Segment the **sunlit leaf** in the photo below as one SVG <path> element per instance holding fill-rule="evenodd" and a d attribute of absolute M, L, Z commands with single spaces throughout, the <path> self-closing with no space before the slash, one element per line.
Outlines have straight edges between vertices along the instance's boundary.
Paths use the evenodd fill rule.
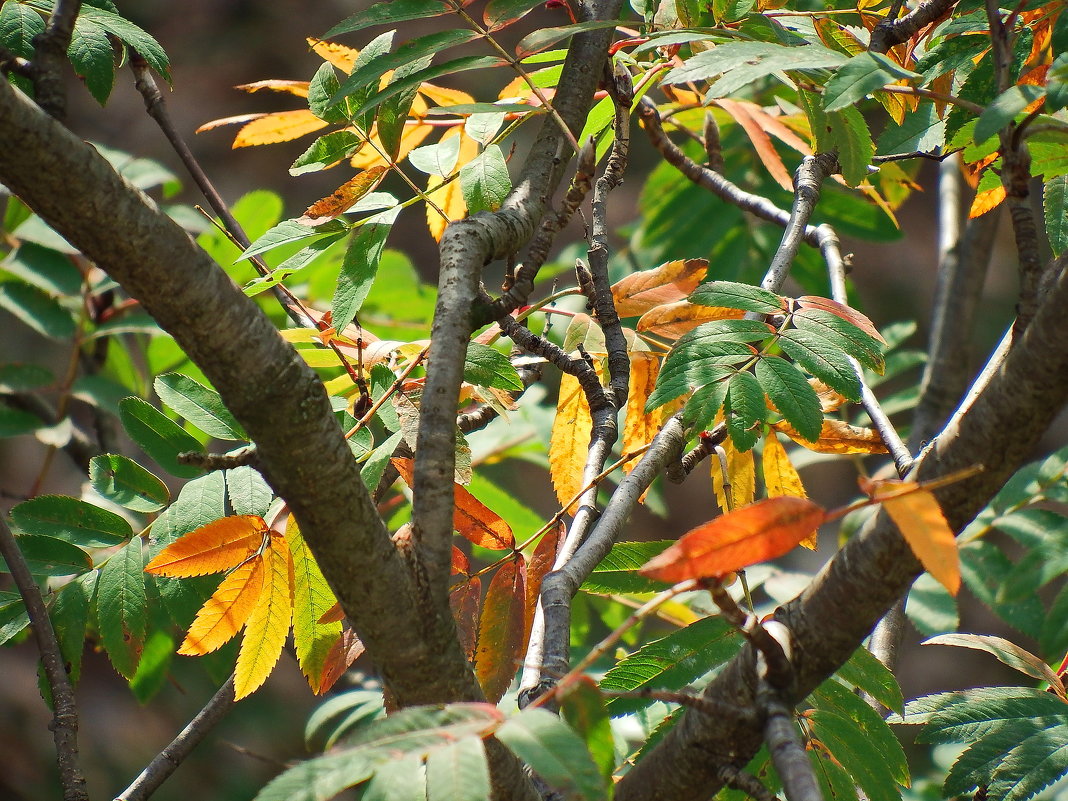
<path fill-rule="evenodd" d="M 815 391 L 797 368 L 785 360 L 775 356 L 767 356 L 757 361 L 755 366 L 757 378 L 762 388 L 781 415 L 801 432 L 802 436 L 812 441 L 818 438 L 823 419 L 820 400 Z"/>
<path fill-rule="evenodd" d="M 813 451 L 823 453 L 849 454 L 858 453 L 863 454 L 888 452 L 878 432 L 873 429 L 854 426 L 839 420 L 827 418 L 823 420 L 819 437 L 815 442 L 807 440 L 786 421 L 780 421 L 772 424 L 774 429 L 786 435 L 799 444 Z"/>
<path fill-rule="evenodd" d="M 86 572 L 92 568 L 92 559 L 84 550 L 66 541 L 47 536 L 27 534 L 17 536 L 16 542 L 31 574 L 35 576 L 66 576 Z M 0 572 L 9 573 L 10 569 L 6 562 L 0 558 Z"/>
<path fill-rule="evenodd" d="M 182 464 L 178 459 L 178 454 L 190 452 L 204 453 L 204 446 L 193 436 L 155 407 L 140 398 L 128 397 L 119 402 L 119 417 L 127 433 L 145 452 L 148 456 L 173 475 L 184 478 L 191 478 L 203 473 L 202 468 Z"/>
<path fill-rule="evenodd" d="M 645 413 L 646 403 L 655 386 L 660 362 L 653 354 L 645 352 L 631 352 L 630 357 L 630 372 L 629 387 L 623 433 L 623 452 L 629 453 L 650 443 L 660 429 L 660 416 L 657 412 Z M 624 472 L 629 472 L 638 464 L 638 459 L 632 459 L 623 466 Z"/>
<path fill-rule="evenodd" d="M 336 189 L 333 193 L 319 200 L 307 208 L 302 217 L 298 218 L 297 222 L 304 225 L 313 226 L 328 222 L 349 210 L 358 200 L 376 187 L 388 171 L 388 167 L 382 165 L 368 168 Z"/>
<path fill-rule="evenodd" d="M 494 144 L 488 146 L 475 158 L 461 167 L 459 180 L 464 200 L 470 214 L 474 214 L 480 211 L 497 211 L 511 189 L 511 183 L 506 163 L 500 146 Z"/>
<path fill-rule="evenodd" d="M 479 622 L 478 639 L 474 662 L 475 673 L 488 700 L 495 703 L 503 696 L 516 673 L 520 656 L 519 650 L 523 640 L 526 566 L 522 554 L 497 568 L 487 590 Z"/>
<path fill-rule="evenodd" d="M 142 541 L 135 537 L 123 548 L 111 556 L 101 569 L 97 581 L 97 619 L 101 638 L 112 664 L 121 675 L 130 679 L 136 670 L 145 636 L 148 612 L 143 571 Z"/>
<path fill-rule="evenodd" d="M 488 801 L 491 794 L 490 776 L 484 747 L 481 739 L 477 737 L 463 737 L 444 747 L 431 752 L 426 761 L 426 801 Z"/>
<path fill-rule="evenodd" d="M 728 438 L 722 445 L 726 459 L 727 476 L 724 478 L 722 465 L 718 455 L 710 460 L 713 491 L 720 509 L 724 512 L 746 506 L 755 499 L 755 467 L 753 451 L 739 451 L 732 441 Z M 728 488 L 730 493 L 729 502 L 726 494 Z"/>
<path fill-rule="evenodd" d="M 223 403 L 218 393 L 206 387 L 190 377 L 177 373 L 167 373 L 157 377 L 153 383 L 154 389 L 164 403 L 192 424 L 211 436 L 226 440 L 249 440 L 243 429 Z"/>
<path fill-rule="evenodd" d="M 941 645 L 961 647 L 984 651 L 992 654 L 1001 662 L 1029 676 L 1049 683 L 1051 687 L 1059 688 L 1063 694 L 1063 685 L 1061 680 L 1045 661 L 1017 645 L 1001 637 L 966 633 L 948 633 L 925 640 L 924 645 Z"/>
<path fill-rule="evenodd" d="M 327 657 L 340 636 L 342 628 L 340 622 L 323 622 L 322 618 L 337 602 L 334 595 L 306 543 L 294 518 L 290 516 L 286 525 L 285 537 L 290 549 L 293 565 L 293 639 L 299 667 L 311 685 L 313 692 L 321 692 L 320 683 Z"/>
<path fill-rule="evenodd" d="M 611 725 L 604 698 L 593 680 L 587 676 L 583 676 L 568 689 L 561 702 L 561 712 L 564 719 L 572 729 L 582 737 L 591 755 L 597 764 L 603 777 L 608 781 L 615 769 L 615 744 Z"/>
<path fill-rule="evenodd" d="M 233 149 L 291 141 L 323 128 L 328 125 L 307 109 L 278 112 L 257 116 L 239 130 L 232 145 Z M 213 127 L 231 122 L 242 122 L 248 116 L 219 120 L 200 127 L 199 131 L 208 130 Z"/>
<path fill-rule="evenodd" d="M 219 572 L 236 567 L 263 546 L 267 528 L 265 521 L 260 517 L 251 515 L 224 517 L 198 528 L 183 536 L 165 548 L 145 566 L 145 571 L 155 575 L 177 578 L 196 576 Z"/>
<path fill-rule="evenodd" d="M 706 306 L 732 308 L 764 314 L 778 314 L 784 310 L 784 301 L 780 296 L 761 288 L 735 282 L 723 281 L 714 281 L 699 286 L 689 297 L 690 302 Z"/>
<path fill-rule="evenodd" d="M 955 595 L 959 589 L 961 580 L 960 563 L 956 539 L 937 501 L 931 492 L 922 489 L 900 494 L 911 485 L 891 479 L 877 483 L 873 498 L 880 501 L 925 569 L 951 593 Z"/>
<path fill-rule="evenodd" d="M 688 532 L 675 544 L 646 564 L 640 572 L 649 577 L 672 583 L 694 578 L 722 578 L 732 572 L 782 555 L 795 547 L 826 519 L 826 511 L 808 499 L 784 496 L 762 500 L 717 518 Z"/>
<path fill-rule="evenodd" d="M 628 317 L 642 315 L 665 304 L 682 301 L 697 287 L 707 272 L 708 264 L 705 259 L 690 259 L 669 262 L 652 269 L 629 274 L 610 287 L 620 317 Z"/>
<path fill-rule="evenodd" d="M 562 506 L 569 504 L 582 487 L 582 476 L 592 431 L 592 418 L 589 405 L 577 378 L 565 373 L 561 378 L 559 397 L 549 444 L 549 458 L 550 472 L 557 498 Z"/>
<path fill-rule="evenodd" d="M 154 512 L 164 508 L 170 499 L 170 492 L 162 481 L 143 467 L 126 457 L 115 454 L 103 454 L 91 458 L 89 472 L 90 481 L 94 489 L 104 497 L 126 508 L 140 512 Z"/>
<path fill-rule="evenodd" d="M 78 546 L 90 548 L 98 548 L 114 546 L 130 538 L 133 533 L 130 524 L 117 514 L 76 498 L 56 495 L 41 495 L 16 505 L 11 510 L 11 517 L 16 529 L 27 534 L 56 538 Z"/>
<path fill-rule="evenodd" d="M 523 642 L 520 652 L 524 653 L 528 645 L 536 612 L 539 603 L 542 580 L 553 569 L 560 543 L 566 534 L 566 525 L 561 521 L 544 534 L 532 554 L 528 566 L 525 587 L 526 592 Z"/>
<path fill-rule="evenodd" d="M 762 458 L 763 475 L 768 498 L 787 496 L 806 498 L 807 494 L 796 469 L 790 462 L 785 450 L 774 432 L 769 432 L 765 440 Z M 814 550 L 817 546 L 815 529 L 810 536 L 801 541 L 801 545 Z"/>
<path fill-rule="evenodd" d="M 427 196 L 438 208 L 427 204 L 426 214 L 429 231 L 436 241 L 440 239 L 448 223 L 461 219 L 465 216 L 467 209 L 458 179 L 442 185 L 442 180 L 431 176 L 428 187 L 438 187 L 427 192 Z M 479 147 L 477 142 L 464 134 L 460 128 L 452 128 L 442 138 L 460 136 L 460 150 L 456 166 L 461 167 L 477 156 Z"/>
<path fill-rule="evenodd" d="M 641 332 L 651 334 L 668 339 L 676 339 L 701 324 L 709 321 L 725 319 L 736 319 L 742 317 L 744 313 L 740 310 L 716 307 L 711 307 L 693 304 L 686 300 L 657 305 L 643 314 L 637 322 L 636 329 Z"/>
<path fill-rule="evenodd" d="M 258 555 L 248 559 L 226 577 L 198 613 L 178 651 L 181 655 L 194 656 L 202 655 L 215 651 L 235 636 L 245 624 L 259 600 L 264 582 L 264 558 Z"/>
<path fill-rule="evenodd" d="M 257 690 L 271 673 L 280 655 L 289 631 L 292 613 L 293 564 L 290 550 L 282 535 L 271 533 L 269 546 L 264 549 L 264 585 L 258 602 L 247 622 L 234 673 L 235 700 L 239 700 Z"/>

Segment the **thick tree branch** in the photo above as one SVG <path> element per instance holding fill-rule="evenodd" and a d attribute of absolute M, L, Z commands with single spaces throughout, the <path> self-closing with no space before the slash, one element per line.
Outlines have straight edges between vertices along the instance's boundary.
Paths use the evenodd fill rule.
<path fill-rule="evenodd" d="M 66 113 L 66 93 L 64 83 L 63 67 L 68 63 L 67 50 L 70 44 L 76 19 L 81 7 L 81 0 L 57 0 L 44 31 L 34 37 L 34 56 L 32 74 L 36 99 L 41 108 L 56 119 L 63 120 Z"/>
<path fill-rule="evenodd" d="M 72 687 L 65 669 L 61 651 L 39 589 L 4 517 L 0 514 L 0 556 L 6 564 L 25 605 L 52 697 L 53 718 L 49 726 L 53 733 L 64 801 L 89 801 L 84 777 L 81 771 L 77 738 L 78 724 L 78 712 Z"/>
<path fill-rule="evenodd" d="M 951 527 L 960 532 L 1023 462 L 1068 399 L 1068 354 L 1060 336 L 1062 311 L 1068 301 L 1068 275 L 1063 271 L 1044 298 L 1030 326 L 963 413 L 953 418 L 920 459 L 912 475 L 927 480 L 981 462 L 986 468 L 981 474 L 936 492 Z M 790 702 L 800 701 L 849 657 L 878 620 L 920 574 L 921 566 L 886 514 L 881 511 L 833 558 L 801 596 L 775 614 L 792 632 L 797 685 Z M 687 712 L 672 732 L 616 786 L 616 798 L 625 801 L 666 798 L 685 801 L 708 798 L 722 784 L 715 771 L 723 764 L 744 764 L 759 748 L 762 733 L 751 724 L 727 717 L 713 722 Z M 742 704 L 754 702 L 753 650 L 747 646 L 706 689 L 706 698 Z"/>
<path fill-rule="evenodd" d="M 871 36 L 869 50 L 873 52 L 885 53 L 892 47 L 907 41 L 922 29 L 950 11 L 957 0 L 924 0 L 915 9 L 899 19 L 894 19 L 895 15 L 891 15 L 876 27 Z"/>

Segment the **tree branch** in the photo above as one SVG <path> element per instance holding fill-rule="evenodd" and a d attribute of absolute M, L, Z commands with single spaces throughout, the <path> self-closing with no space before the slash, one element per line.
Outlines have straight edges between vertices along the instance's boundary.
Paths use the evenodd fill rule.
<path fill-rule="evenodd" d="M 206 737 L 215 726 L 221 721 L 234 705 L 234 678 L 232 674 L 205 705 L 161 752 L 157 755 L 131 784 L 116 797 L 114 801 L 144 801 L 150 797 Z"/>
<path fill-rule="evenodd" d="M 1025 459 L 1068 399 L 1068 353 L 1060 339 L 1062 311 L 1068 301 L 1068 273 L 1062 272 L 1044 296 L 1033 321 L 996 371 L 989 371 L 989 380 L 920 457 L 911 475 L 925 481 L 980 462 L 987 468 L 979 475 L 937 491 L 938 500 L 953 530 L 960 531 L 982 508 Z M 797 686 L 789 701 L 799 701 L 843 663 L 923 569 L 886 514 L 881 511 L 825 567 L 804 593 L 775 614 L 792 632 Z M 761 733 L 751 724 L 726 716 L 713 723 L 686 712 L 678 724 L 615 788 L 618 801 L 643 801 L 668 797 L 680 801 L 709 798 L 721 785 L 717 767 L 726 764 L 745 764 L 760 746 Z M 747 646 L 706 689 L 705 698 L 745 705 L 755 701 L 753 678 L 754 651 Z"/>
<path fill-rule="evenodd" d="M 895 19 L 891 16 L 878 24 L 871 35 L 869 52 L 885 53 L 892 47 L 907 41 L 922 29 L 950 11 L 957 0 L 924 0 L 915 9 L 899 19 Z"/>
<path fill-rule="evenodd" d="M 78 724 L 78 712 L 73 691 L 66 671 L 58 642 L 38 587 L 3 515 L 0 515 L 0 553 L 10 572 L 24 603 L 41 658 L 52 699 L 53 717 L 49 727 L 53 733 L 64 801 L 88 801 L 85 779 L 81 771 L 77 738 Z"/>
<path fill-rule="evenodd" d="M 66 113 L 66 94 L 62 67 L 68 63 L 67 53 L 76 20 L 81 7 L 81 0 L 56 0 L 45 30 L 33 37 L 34 55 L 32 75 L 36 101 L 45 112 L 62 122 Z"/>

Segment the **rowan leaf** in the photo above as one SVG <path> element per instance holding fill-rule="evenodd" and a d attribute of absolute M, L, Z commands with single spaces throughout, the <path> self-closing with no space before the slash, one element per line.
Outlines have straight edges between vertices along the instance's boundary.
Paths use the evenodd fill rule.
<path fill-rule="evenodd" d="M 473 577 L 465 580 L 451 589 L 449 597 L 450 606 L 457 628 L 457 634 L 466 658 L 470 662 L 474 662 L 478 637 L 479 603 L 481 592 L 481 578 Z"/>
<path fill-rule="evenodd" d="M 474 671 L 487 698 L 492 703 L 496 703 L 504 694 L 516 673 L 523 639 L 524 619 L 526 565 L 521 553 L 515 559 L 505 562 L 495 573 L 487 590 L 479 621 L 477 645 L 474 662 Z"/>
<path fill-rule="evenodd" d="M 836 316 L 855 327 L 882 346 L 887 348 L 887 341 L 874 325 L 869 318 L 851 307 L 833 300 L 817 296 L 801 296 L 796 299 L 799 309 L 820 309 Z"/>
<path fill-rule="evenodd" d="M 852 366 L 843 352 L 825 340 L 806 331 L 795 329 L 784 331 L 778 341 L 783 351 L 812 375 L 852 401 L 860 402 L 860 389 L 859 380 Z"/>
<path fill-rule="evenodd" d="M 692 330 L 703 323 L 715 320 L 742 318 L 743 314 L 740 310 L 691 304 L 687 299 L 655 306 L 641 316 L 636 325 L 637 331 L 673 340 Z"/>
<path fill-rule="evenodd" d="M 820 308 L 803 308 L 792 316 L 794 327 L 808 332 L 836 346 L 880 375 L 885 371 L 885 361 L 880 344 L 881 337 L 877 339 L 851 322 L 833 312 Z"/>
<path fill-rule="evenodd" d="M 356 32 L 366 28 L 382 24 L 391 24 L 441 15 L 454 10 L 452 4 L 439 0 L 389 0 L 376 3 L 353 14 L 330 29 L 323 35 L 323 39 L 329 39 L 343 34 Z"/>
<path fill-rule="evenodd" d="M 804 439 L 786 420 L 773 423 L 772 427 L 806 448 L 819 453 L 850 454 L 888 453 L 879 433 L 873 429 L 851 425 L 840 420 L 824 418 L 819 437 L 815 442 Z"/>
<path fill-rule="evenodd" d="M 386 241 L 392 229 L 392 220 L 386 221 L 384 215 L 376 217 L 381 221 L 366 223 L 356 230 L 347 246 L 340 270 L 331 306 L 333 324 L 338 330 L 342 330 L 351 323 L 369 294 L 377 274 Z"/>
<path fill-rule="evenodd" d="M 542 580 L 553 569 L 560 543 L 566 534 L 566 525 L 561 521 L 543 535 L 531 556 L 527 569 L 525 588 L 526 593 L 523 643 L 519 653 L 525 653 L 527 648 L 539 602 Z"/>
<path fill-rule="evenodd" d="M 1043 188 L 1043 206 L 1046 232 L 1053 253 L 1060 254 L 1068 250 L 1068 175 L 1062 175 L 1046 181 Z"/>
<path fill-rule="evenodd" d="M 552 481 L 560 506 L 567 506 L 582 487 L 582 476 L 592 432 L 592 418 L 588 402 L 577 378 L 569 374 L 563 374 L 561 380 L 557 410 L 551 431 L 549 447 L 549 464 Z"/>
<path fill-rule="evenodd" d="M 955 646 L 984 651 L 993 655 L 1004 664 L 1029 676 L 1046 682 L 1063 697 L 1064 687 L 1062 681 L 1044 660 L 1011 642 L 1000 637 L 966 633 L 947 633 L 927 639 L 921 644 Z"/>
<path fill-rule="evenodd" d="M 818 438 L 823 419 L 823 415 L 819 397 L 801 372 L 792 364 L 777 356 L 765 356 L 757 361 L 755 367 L 756 375 L 761 387 L 774 404 L 779 413 L 808 439 L 813 440 Z"/>
<path fill-rule="evenodd" d="M 718 380 L 700 387 L 694 391 L 692 396 L 687 400 L 683 412 L 683 423 L 689 429 L 699 431 L 707 430 L 712 428 L 716 419 L 720 414 L 726 395 L 730 373 L 724 373 Z"/>
<path fill-rule="evenodd" d="M 518 59 L 523 59 L 547 49 L 553 45 L 578 34 L 593 30 L 616 27 L 619 23 L 615 20 L 596 20 L 555 27 L 542 28 L 524 37 L 515 48 Z"/>
<path fill-rule="evenodd" d="M 351 156 L 363 146 L 364 140 L 351 131 L 343 130 L 329 133 L 322 136 L 315 140 L 312 145 L 293 162 L 289 169 L 290 175 L 297 176 L 326 169 L 335 165 L 342 160 Z"/>
<path fill-rule="evenodd" d="M 609 716 L 604 698 L 593 679 L 587 676 L 581 676 L 578 681 L 569 687 L 561 701 L 561 714 L 570 727 L 581 736 L 605 780 L 610 781 L 616 765 L 615 754 L 615 743 Z"/>
<path fill-rule="evenodd" d="M 439 240 L 449 222 L 463 219 L 467 211 L 459 180 L 454 180 L 444 184 L 441 180 L 431 176 L 426 195 L 437 207 L 437 209 L 427 203 L 427 221 L 430 232 L 435 240 Z M 478 155 L 478 143 L 462 132 L 461 128 L 451 128 L 441 139 L 460 136 L 460 146 L 456 166 L 460 168 Z M 444 213 L 444 218 L 438 210 Z"/>
<path fill-rule="evenodd" d="M 736 448 L 732 440 L 728 439 L 721 444 L 726 457 L 727 471 L 727 478 L 725 482 L 722 466 L 718 456 L 711 460 L 712 483 L 715 496 L 720 509 L 725 512 L 748 505 L 755 499 L 755 464 L 752 450 L 740 451 Z M 725 484 L 729 484 L 730 499 L 727 498 Z"/>
<path fill-rule="evenodd" d="M 183 478 L 194 478 L 203 472 L 200 467 L 182 464 L 178 459 L 178 454 L 185 452 L 204 453 L 204 447 L 198 440 L 158 409 L 142 399 L 135 397 L 126 397 L 119 402 L 119 417 L 126 432 L 143 451 L 170 474 Z"/>
<path fill-rule="evenodd" d="M 155 512 L 166 506 L 170 499 L 169 490 L 161 480 L 143 467 L 125 456 L 114 454 L 102 454 L 91 458 L 89 468 L 90 482 L 95 490 L 103 497 L 133 511 L 142 512 Z"/>
<path fill-rule="evenodd" d="M 121 675 L 128 679 L 135 674 L 143 646 L 148 614 L 143 568 L 142 541 L 136 536 L 124 547 L 111 556 L 101 569 L 97 580 L 96 615 L 101 638 L 112 664 Z"/>
<path fill-rule="evenodd" d="M 463 380 L 473 385 L 512 391 L 521 391 L 525 388 L 516 369 L 506 355 L 491 347 L 475 342 L 470 342 L 465 355 Z"/>
<path fill-rule="evenodd" d="M 432 750 L 426 760 L 426 801 L 488 801 L 491 794 L 490 775 L 485 751 L 481 738 L 467 735 L 439 749 Z"/>
<path fill-rule="evenodd" d="M 205 433 L 218 439 L 227 440 L 248 441 L 249 437 L 222 401 L 218 393 L 185 375 L 177 373 L 167 373 L 157 377 L 153 383 L 153 387 L 163 402 L 193 425 Z"/>
<path fill-rule="evenodd" d="M 489 30 L 494 31 L 505 27 L 517 21 L 546 0 L 491 0 L 487 5 L 483 13 L 483 20 Z"/>
<path fill-rule="evenodd" d="M 388 171 L 388 167 L 380 165 L 366 169 L 339 187 L 330 195 L 321 199 L 307 208 L 302 216 L 295 221 L 301 225 L 316 226 L 334 219 L 349 210 L 358 200 L 376 187 Z"/>
<path fill-rule="evenodd" d="M 294 577 L 292 555 L 283 535 L 272 533 L 268 544 L 261 555 L 264 561 L 264 584 L 259 601 L 248 620 L 234 672 L 234 684 L 235 700 L 240 700 L 258 689 L 271 673 L 280 655 L 289 632 L 293 609 L 292 601 Z"/>
<path fill-rule="evenodd" d="M 145 572 L 155 575 L 177 578 L 192 577 L 225 571 L 237 566 L 262 547 L 268 530 L 265 521 L 260 517 L 252 515 L 239 515 L 220 519 L 191 531 L 170 544 L 145 566 Z"/>
<path fill-rule="evenodd" d="M 672 546 L 643 566 L 641 575 L 671 583 L 697 578 L 722 578 L 732 572 L 783 555 L 795 547 L 826 519 L 826 512 L 822 507 L 806 499 L 787 496 L 762 500 L 721 516 L 686 533 Z"/>
<path fill-rule="evenodd" d="M 708 264 L 705 259 L 689 259 L 668 262 L 653 269 L 631 273 L 610 287 L 619 316 L 626 317 L 642 315 L 659 306 L 684 300 L 699 284 L 707 272 Z"/>
<path fill-rule="evenodd" d="M 323 616 L 338 603 L 305 541 L 295 520 L 291 515 L 286 524 L 285 537 L 288 543 L 293 563 L 293 638 L 298 664 L 302 673 L 308 680 L 314 693 L 322 693 L 321 681 L 327 657 L 340 637 L 342 626 L 340 622 L 322 622 Z"/>
<path fill-rule="evenodd" d="M 759 159 L 775 182 L 786 191 L 794 192 L 793 178 L 764 128 L 755 120 L 750 110 L 755 104 L 729 100 L 723 97 L 716 99 L 717 104 L 730 114 L 743 130 L 749 139 Z"/>
<path fill-rule="evenodd" d="M 825 85 L 823 95 L 824 108 L 828 111 L 835 111 L 851 105 L 877 90 L 898 80 L 920 78 L 919 74 L 903 68 L 881 53 L 863 52 L 856 55 L 836 70 L 835 74 Z"/>
<path fill-rule="evenodd" d="M 735 446 L 741 451 L 747 451 L 751 449 L 759 437 L 760 424 L 763 420 L 766 412 L 763 389 L 754 375 L 745 371 L 734 374 L 729 381 L 727 393 L 723 408 L 729 434 Z"/>
<path fill-rule="evenodd" d="M 624 453 L 629 453 L 650 443 L 660 429 L 660 415 L 656 413 L 646 413 L 645 405 L 655 386 L 660 364 L 660 360 L 650 352 L 631 352 L 630 357 L 630 374 L 622 446 Z M 631 472 L 638 462 L 636 458 L 623 465 L 624 472 Z"/>
<path fill-rule="evenodd" d="M 32 575 L 37 576 L 65 576 L 83 573 L 92 569 L 93 561 L 89 554 L 80 548 L 64 540 L 48 536 L 22 534 L 17 537 L 18 546 Z M 0 558 L 0 573 L 11 572 L 7 562 Z"/>
<path fill-rule="evenodd" d="M 326 127 L 327 123 L 305 108 L 299 110 L 283 111 L 256 116 L 239 130 L 232 144 L 232 149 L 272 144 L 291 141 Z M 199 127 L 198 132 L 232 122 L 239 122 L 249 118 L 246 114 L 240 117 L 214 121 Z"/>
<path fill-rule="evenodd" d="M 356 659 L 362 655 L 366 649 L 362 642 L 351 628 L 345 626 L 323 659 L 322 669 L 316 686 L 312 688 L 315 694 L 321 695 L 327 692 L 348 669 Z"/>
<path fill-rule="evenodd" d="M 511 181 L 503 153 L 499 145 L 493 144 L 487 147 L 476 157 L 461 167 L 459 181 L 463 197 L 469 213 L 474 214 L 481 211 L 497 211 L 511 190 Z"/>
<path fill-rule="evenodd" d="M 264 558 L 258 555 L 248 559 L 227 576 L 199 611 L 177 653 L 188 656 L 207 655 L 221 647 L 235 636 L 245 624 L 259 600 L 264 582 Z"/>
<path fill-rule="evenodd" d="M 133 535 L 131 525 L 119 515 L 79 499 L 68 496 L 41 495 L 18 504 L 11 509 L 11 518 L 16 528 L 22 533 L 59 539 L 74 545 L 89 548 L 109 547 L 122 543 Z"/>
<path fill-rule="evenodd" d="M 926 490 L 919 489 L 903 494 L 899 494 L 913 485 L 898 480 L 888 480 L 878 483 L 873 498 L 881 503 L 924 568 L 954 596 L 958 592 L 961 580 L 960 561 L 956 539 L 934 495 Z"/>
<path fill-rule="evenodd" d="M 763 475 L 767 497 L 795 497 L 806 498 L 807 494 L 796 469 L 792 465 L 783 446 L 779 441 L 776 434 L 772 431 L 766 436 L 762 459 Z M 816 529 L 799 544 L 814 551 L 817 546 Z"/>

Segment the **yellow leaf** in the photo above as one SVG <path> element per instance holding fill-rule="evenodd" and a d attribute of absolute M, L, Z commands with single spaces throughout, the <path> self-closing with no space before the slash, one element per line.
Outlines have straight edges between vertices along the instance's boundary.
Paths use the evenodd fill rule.
<path fill-rule="evenodd" d="M 807 498 L 807 494 L 797 471 L 790 461 L 784 448 L 773 431 L 766 436 L 762 459 L 763 474 L 767 498 L 786 496 Z M 801 545 L 812 550 L 817 548 L 816 530 L 801 541 Z"/>
<path fill-rule="evenodd" d="M 268 546 L 263 553 L 265 575 L 263 588 L 259 600 L 248 621 L 235 668 L 235 701 L 245 697 L 260 687 L 272 671 L 279 658 L 288 634 L 292 617 L 293 563 L 290 550 L 282 535 L 272 532 Z"/>
<path fill-rule="evenodd" d="M 382 154 L 386 151 L 376 134 L 372 138 L 372 144 L 367 144 L 350 159 L 350 164 L 357 169 L 368 169 L 377 165 L 387 165 L 387 160 Z M 430 133 L 434 132 L 434 127 L 426 124 L 418 124 L 416 125 L 406 125 L 402 133 L 399 150 L 396 160 L 398 162 L 403 161 L 410 151 L 422 143 Z"/>
<path fill-rule="evenodd" d="M 969 211 L 968 218 L 972 219 L 983 215 L 1000 205 L 1007 195 L 1004 186 L 996 186 L 995 188 L 978 193 L 975 197 Z"/>
<path fill-rule="evenodd" d="M 713 489 L 721 510 L 725 513 L 732 509 L 737 509 L 753 502 L 755 498 L 755 466 L 752 451 L 738 452 L 731 439 L 727 438 L 722 445 L 726 455 L 727 466 L 730 488 L 730 504 L 724 493 L 724 479 L 719 458 L 715 455 L 711 460 Z"/>
<path fill-rule="evenodd" d="M 660 428 L 660 417 L 659 410 L 647 415 L 644 410 L 645 404 L 654 387 L 659 370 L 660 362 L 651 352 L 630 352 L 630 385 L 626 409 L 622 448 L 624 452 L 629 452 L 646 445 L 654 438 Z M 629 473 L 638 462 L 637 458 L 627 462 L 622 469 Z"/>
<path fill-rule="evenodd" d="M 232 149 L 291 141 L 327 126 L 327 124 L 306 109 L 270 113 L 256 119 L 246 125 L 238 132 L 232 145 Z"/>
<path fill-rule="evenodd" d="M 305 81 L 283 80 L 269 79 L 236 86 L 235 88 L 251 93 L 264 90 L 286 93 L 292 94 L 299 97 L 306 98 L 309 93 L 309 82 Z"/>
<path fill-rule="evenodd" d="M 381 181 L 388 169 L 384 166 L 376 166 L 363 171 L 338 188 L 330 195 L 319 200 L 306 209 L 303 216 L 296 221 L 302 224 L 313 226 L 325 223 L 345 212 L 359 199 L 375 188 Z"/>
<path fill-rule="evenodd" d="M 306 40 L 310 48 L 323 59 L 346 74 L 350 73 L 359 54 L 358 50 L 335 43 L 317 39 L 312 37 L 307 37 Z"/>
<path fill-rule="evenodd" d="M 448 106 L 474 103 L 474 98 L 470 94 L 457 90 L 444 87 L 440 87 L 429 83 L 422 83 L 417 91 L 424 96 L 440 106 Z"/>
<path fill-rule="evenodd" d="M 582 478 L 592 431 L 592 418 L 587 400 L 576 377 L 565 373 L 561 380 L 557 411 L 550 436 L 549 453 L 550 474 L 561 506 L 569 503 L 582 487 Z"/>
<path fill-rule="evenodd" d="M 448 223 L 462 219 L 466 214 L 467 208 L 461 192 L 459 179 L 458 178 L 439 188 L 427 192 L 427 195 L 438 208 L 437 209 L 428 204 L 426 210 L 428 227 L 434 240 L 440 240 Z M 455 169 L 459 169 L 478 155 L 478 142 L 465 135 L 459 127 L 448 130 L 442 138 L 443 140 L 458 134 L 461 138 L 459 153 Z M 428 186 L 438 186 L 442 180 L 439 176 L 430 176 Z M 438 209 L 444 212 L 444 219 Z"/>
<path fill-rule="evenodd" d="M 308 680 L 313 692 L 317 692 L 322 683 L 323 670 L 328 656 L 340 636 L 342 627 L 340 621 L 324 623 L 320 622 L 337 603 L 336 599 L 303 538 L 295 520 L 291 515 L 287 522 L 285 538 L 288 542 L 293 562 L 293 638 L 299 667 L 302 673 Z"/>
<path fill-rule="evenodd" d="M 742 310 L 697 305 L 683 300 L 655 306 L 640 317 L 636 327 L 638 331 L 656 335 L 667 339 L 674 340 L 701 324 L 714 320 L 727 319 L 739 319 L 745 314 Z"/>
<path fill-rule="evenodd" d="M 882 504 L 925 569 L 953 595 L 957 594 L 961 581 L 959 554 L 955 537 L 933 494 L 925 490 L 918 490 L 907 494 L 882 500 Z M 887 488 L 892 491 L 906 483 L 898 481 L 887 481 Z M 879 499 L 878 490 L 874 498 Z"/>
<path fill-rule="evenodd" d="M 200 609 L 177 653 L 182 655 L 193 656 L 204 655 L 215 651 L 235 636 L 245 624 L 257 603 L 263 587 L 264 575 L 264 558 L 258 555 L 247 560 L 226 577 L 215 592 Z"/>
<path fill-rule="evenodd" d="M 208 524 L 184 535 L 164 549 L 145 566 L 145 572 L 155 575 L 177 578 L 198 576 L 225 571 L 237 566 L 262 547 L 267 528 L 265 521 L 258 516 L 243 515 L 226 517 Z"/>
<path fill-rule="evenodd" d="M 850 425 L 842 421 L 824 418 L 819 439 L 815 442 L 807 441 L 785 420 L 773 424 L 774 429 L 786 435 L 799 444 L 814 452 L 841 454 L 867 454 L 888 452 L 878 432 L 872 429 Z"/>

